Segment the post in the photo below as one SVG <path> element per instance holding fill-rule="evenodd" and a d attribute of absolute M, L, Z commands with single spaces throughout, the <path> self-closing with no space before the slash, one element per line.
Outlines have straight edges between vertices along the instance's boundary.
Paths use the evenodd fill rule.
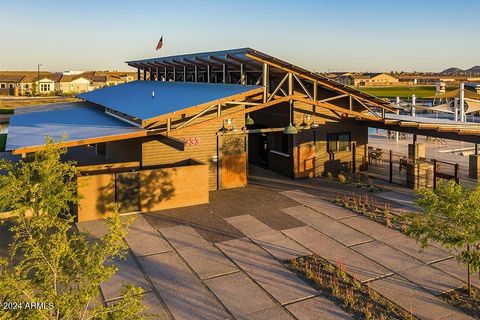
<path fill-rule="evenodd" d="M 436 190 L 437 174 L 437 160 L 435 159 L 433 159 L 433 189 Z"/>
<path fill-rule="evenodd" d="M 269 71 L 269 67 L 268 64 L 264 63 L 263 66 L 263 70 L 262 79 L 263 83 L 264 91 L 263 103 L 266 103 L 268 98 L 269 90 L 269 79 L 268 75 Z"/>
<path fill-rule="evenodd" d="M 140 80 L 140 68 L 137 68 L 137 80 Z"/>
<path fill-rule="evenodd" d="M 146 70 L 144 67 L 143 72 L 143 80 L 146 80 Z"/>
<path fill-rule="evenodd" d="M 211 74 L 210 65 L 207 65 L 207 70 L 206 68 L 207 76 L 207 82 L 210 83 L 211 81 Z"/>
<path fill-rule="evenodd" d="M 464 99 L 465 91 L 464 86 L 464 82 L 460 83 L 460 95 L 459 99 L 460 107 L 460 121 L 464 122 L 465 120 L 466 122 L 465 116 Z"/>
<path fill-rule="evenodd" d="M 458 121 L 458 99 L 456 98 L 454 98 L 454 121 Z"/>
<path fill-rule="evenodd" d="M 416 116 L 415 113 L 416 97 L 416 95 L 414 94 L 412 95 L 411 108 L 411 114 L 414 118 Z"/>
<path fill-rule="evenodd" d="M 393 181 L 393 152 L 391 149 L 389 152 L 389 183 L 392 183 Z"/>
<path fill-rule="evenodd" d="M 352 173 L 356 173 L 356 144 L 354 141 L 352 144 Z"/>
<path fill-rule="evenodd" d="M 458 185 L 459 183 L 459 164 L 457 163 L 455 163 L 455 171 L 454 175 L 455 177 L 455 181 Z"/>
<path fill-rule="evenodd" d="M 246 85 L 246 78 L 245 73 L 244 64 L 240 64 L 240 82 L 242 85 Z"/>
<path fill-rule="evenodd" d="M 227 82 L 227 78 L 226 80 L 227 74 L 227 68 L 226 64 L 223 64 L 222 67 L 222 83 L 226 84 Z"/>

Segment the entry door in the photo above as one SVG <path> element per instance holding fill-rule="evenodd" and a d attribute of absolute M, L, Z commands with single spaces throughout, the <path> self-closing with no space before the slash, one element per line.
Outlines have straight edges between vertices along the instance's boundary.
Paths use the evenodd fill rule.
<path fill-rule="evenodd" d="M 116 201 L 120 206 L 120 213 L 125 213 L 136 212 L 140 211 L 140 172 L 127 172 L 123 173 L 116 173 L 115 190 Z"/>
<path fill-rule="evenodd" d="M 316 152 L 314 132 L 303 132 L 298 135 L 295 148 L 294 162 L 295 178 L 307 178 L 315 176 L 315 156 Z"/>
<path fill-rule="evenodd" d="M 234 135 L 232 136 L 224 136 L 220 138 L 221 145 L 219 149 L 220 159 L 220 188 L 223 189 L 247 186 L 247 177 L 246 168 L 247 164 L 246 143 L 246 136 L 242 135 Z"/>

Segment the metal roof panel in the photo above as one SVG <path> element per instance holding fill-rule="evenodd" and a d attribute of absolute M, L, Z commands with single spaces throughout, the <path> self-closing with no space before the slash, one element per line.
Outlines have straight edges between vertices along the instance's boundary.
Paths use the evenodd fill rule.
<path fill-rule="evenodd" d="M 41 111 L 22 112 L 18 114 L 14 114 L 10 119 L 7 138 L 6 150 L 12 150 L 29 147 L 45 145 L 46 137 L 49 136 L 56 141 L 60 140 L 66 135 L 65 142 L 83 140 L 135 132 L 144 130 L 113 117 L 94 107 L 90 103 L 81 102 L 55 105 Z"/>
<path fill-rule="evenodd" d="M 140 81 L 135 81 L 80 94 L 79 93 L 78 97 L 87 101 L 97 104 L 142 120 L 148 119 L 216 100 L 243 93 L 260 88 L 260 86 L 228 84 L 190 82 L 141 81 Z"/>

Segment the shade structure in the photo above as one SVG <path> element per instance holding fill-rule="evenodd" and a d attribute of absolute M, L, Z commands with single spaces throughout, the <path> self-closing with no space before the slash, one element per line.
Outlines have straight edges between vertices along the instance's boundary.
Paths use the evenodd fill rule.
<path fill-rule="evenodd" d="M 424 98 L 431 99 L 444 99 L 459 98 L 460 94 L 460 89 L 456 89 L 442 94 L 438 94 L 433 96 L 426 97 Z M 478 99 L 480 99 L 480 94 L 477 94 L 468 90 L 464 90 L 464 94 L 465 98 Z"/>
<path fill-rule="evenodd" d="M 47 135 L 56 141 L 63 140 L 64 142 L 81 141 L 88 145 L 88 140 L 118 136 L 122 136 L 145 131 L 145 130 L 111 116 L 89 103 L 84 102 L 76 103 L 49 105 L 49 107 L 44 109 L 40 108 L 36 109 L 32 108 L 26 110 L 22 110 L 11 117 L 7 137 L 6 150 L 10 151 L 25 148 L 45 145 Z"/>

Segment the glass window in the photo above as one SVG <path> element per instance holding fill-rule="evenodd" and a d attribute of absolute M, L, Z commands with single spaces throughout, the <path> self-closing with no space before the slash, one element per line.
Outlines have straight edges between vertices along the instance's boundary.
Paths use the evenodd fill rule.
<path fill-rule="evenodd" d="M 288 145 L 289 147 L 288 140 L 288 135 L 286 135 L 282 132 L 274 132 L 273 135 L 273 143 L 272 150 L 284 153 L 285 154 L 289 154 L 289 150 Z"/>
<path fill-rule="evenodd" d="M 350 132 L 346 133 L 342 133 L 331 133 L 327 134 L 326 138 L 327 142 L 327 152 L 349 151 L 350 150 L 351 140 L 351 136 Z"/>
<path fill-rule="evenodd" d="M 7 84 L 4 83 L 0 84 L 0 88 L 4 89 L 5 87 L 6 89 L 6 85 Z"/>
<path fill-rule="evenodd" d="M 350 133 L 340 133 L 342 134 L 338 134 L 338 151 L 349 151 L 350 149 L 351 138 L 350 137 Z"/>

